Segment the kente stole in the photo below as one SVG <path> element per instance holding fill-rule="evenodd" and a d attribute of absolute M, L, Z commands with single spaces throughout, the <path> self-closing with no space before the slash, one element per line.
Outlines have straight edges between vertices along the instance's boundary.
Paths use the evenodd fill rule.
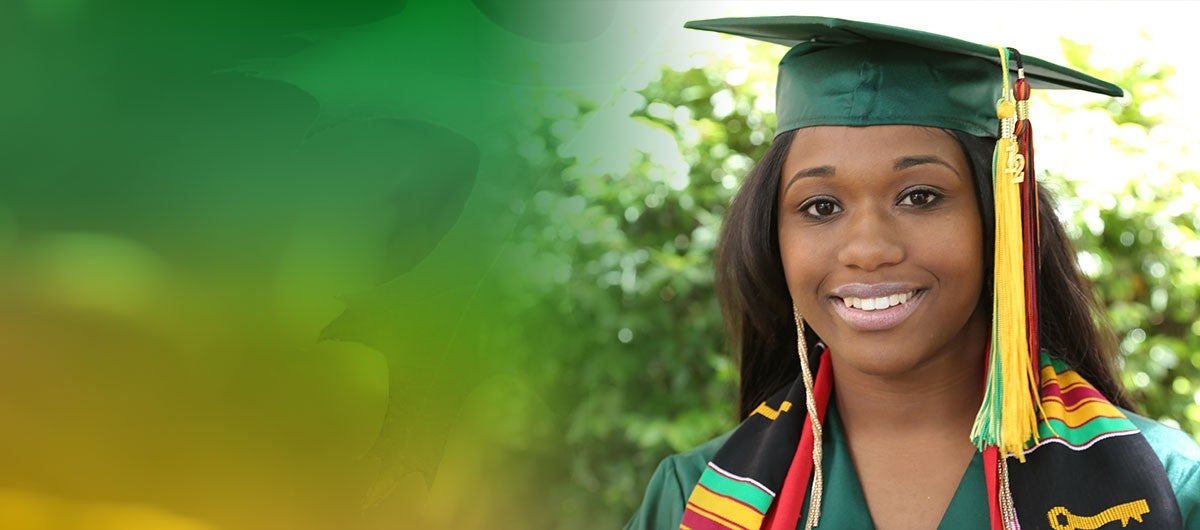
<path fill-rule="evenodd" d="M 1180 512 L 1162 464 L 1131 421 L 1074 370 L 1043 352 L 1040 365 L 1040 402 L 1045 415 L 1038 424 L 1040 442 L 1025 451 L 1026 463 L 1007 458 L 1007 472 L 1018 529 L 1086 530 L 1106 528 L 1151 529 L 1183 527 Z M 804 383 L 798 378 L 790 387 L 780 390 L 743 421 L 709 463 L 689 497 L 680 526 L 685 530 L 791 530 L 803 524 L 799 517 L 807 499 L 812 472 L 812 428 L 806 415 Z M 822 346 L 812 352 L 818 413 L 823 422 L 832 387 L 828 349 Z M 984 451 L 992 529 L 1002 530 L 999 462 L 994 450 Z M 824 504 L 822 511 L 838 510 L 837 506 Z"/>

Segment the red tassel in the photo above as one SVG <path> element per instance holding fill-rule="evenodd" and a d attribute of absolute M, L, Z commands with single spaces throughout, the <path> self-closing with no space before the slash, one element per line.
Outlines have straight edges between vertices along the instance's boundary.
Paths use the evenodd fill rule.
<path fill-rule="evenodd" d="M 1038 188 L 1034 161 L 1033 138 L 1032 126 L 1028 118 L 1027 106 L 1031 91 L 1027 80 L 1021 75 L 1014 83 L 1014 95 L 1019 104 L 1015 132 L 1019 149 L 1025 160 L 1025 176 L 1021 184 L 1022 204 L 1022 223 L 1025 246 L 1024 253 L 1025 295 L 1028 342 L 1032 367 L 1040 366 L 1040 351 L 1038 331 L 1037 278 L 1040 261 L 1040 233 L 1038 199 Z M 1034 385 L 1040 387 L 1040 374 L 1034 370 Z"/>

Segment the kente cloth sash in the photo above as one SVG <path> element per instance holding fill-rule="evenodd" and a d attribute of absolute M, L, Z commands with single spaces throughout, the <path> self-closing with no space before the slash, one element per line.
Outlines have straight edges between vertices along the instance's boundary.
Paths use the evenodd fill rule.
<path fill-rule="evenodd" d="M 1115 528 L 1142 529 L 1182 528 L 1182 517 L 1162 463 L 1133 423 L 1074 370 L 1043 352 L 1040 361 L 1040 401 L 1044 414 L 1039 423 L 1039 441 L 1026 449 L 1024 463 L 1007 458 L 1007 477 L 1016 519 L 1012 528 L 1004 529 L 1001 463 L 992 447 L 984 456 L 992 529 L 1086 530 Z M 807 501 L 812 471 L 812 428 L 807 416 L 804 385 L 800 378 L 765 401 L 741 423 L 706 467 L 688 499 L 680 527 L 685 530 L 770 530 L 802 527 L 801 512 Z M 819 418 L 823 421 L 833 387 L 828 348 L 821 345 L 812 349 L 811 365 L 816 370 L 814 388 Z M 839 508 L 823 503 L 822 512 Z"/>

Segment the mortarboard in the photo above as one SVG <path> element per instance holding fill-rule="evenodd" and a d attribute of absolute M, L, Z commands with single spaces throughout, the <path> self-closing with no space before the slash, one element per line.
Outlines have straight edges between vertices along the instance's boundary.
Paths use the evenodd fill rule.
<path fill-rule="evenodd" d="M 776 94 L 777 133 L 807 126 L 909 124 L 954 129 L 980 136 L 999 136 L 996 101 L 1001 98 L 1002 75 L 997 48 L 931 33 L 887 25 L 823 17 L 782 16 L 772 17 L 728 18 L 687 22 L 684 27 L 717 32 L 780 44 L 792 48 L 780 62 Z M 1023 58 L 1024 72 L 1032 88 L 1071 88 L 1121 97 L 1123 91 L 1117 86 L 1069 68 L 1027 56 Z M 1015 74 L 1017 67 L 1014 61 L 1008 68 Z"/>

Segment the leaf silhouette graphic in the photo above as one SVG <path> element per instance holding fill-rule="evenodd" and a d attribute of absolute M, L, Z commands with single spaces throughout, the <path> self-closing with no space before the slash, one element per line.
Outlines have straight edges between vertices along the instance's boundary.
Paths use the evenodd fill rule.
<path fill-rule="evenodd" d="M 435 259 L 428 259 L 396 281 L 370 293 L 348 297 L 346 310 L 321 334 L 324 340 L 347 340 L 367 344 L 383 354 L 388 363 L 389 383 L 388 408 L 371 455 L 383 463 L 381 476 L 385 479 L 411 472 L 420 472 L 428 483 L 432 481 L 451 425 L 458 414 L 463 397 L 486 375 L 478 360 L 481 351 L 477 349 L 481 329 L 472 323 L 473 314 L 479 309 L 471 305 L 475 295 L 474 286 L 442 274 Z"/>
<path fill-rule="evenodd" d="M 427 255 L 458 220 L 476 180 L 480 158 L 479 149 L 468 139 L 442 126 L 417 120 L 374 118 L 361 121 L 343 123 L 313 135 L 302 147 L 293 171 L 302 180 L 326 183 L 322 188 L 327 196 L 324 201 L 329 208 L 324 214 L 336 218 L 342 226 L 356 227 L 360 233 L 347 233 L 342 237 L 363 239 L 360 249 L 365 258 L 377 262 L 369 274 L 378 285 L 408 271 Z"/>
<path fill-rule="evenodd" d="M 373 498 L 386 496 L 391 479 L 410 472 L 421 473 L 428 484 L 433 479 L 449 431 L 464 396 L 489 372 L 486 363 L 480 363 L 481 347 L 488 339 L 488 322 L 494 318 L 485 300 L 494 299 L 486 280 L 500 241 L 481 241 L 478 235 L 495 221 L 494 216 L 473 215 L 463 224 L 464 210 L 476 182 L 480 156 L 475 144 L 445 128 L 416 120 L 374 119 L 356 123 L 342 123 L 312 137 L 297 165 L 310 178 L 344 181 L 347 188 L 330 194 L 345 193 L 354 200 L 330 197 L 329 201 L 342 209 L 334 212 L 357 219 L 343 226 L 360 226 L 375 249 L 362 255 L 378 259 L 377 286 L 344 296 L 346 309 L 323 330 L 321 339 L 359 342 L 379 351 L 387 360 L 389 388 L 388 406 L 378 438 L 370 454 L 384 465 Z"/>

